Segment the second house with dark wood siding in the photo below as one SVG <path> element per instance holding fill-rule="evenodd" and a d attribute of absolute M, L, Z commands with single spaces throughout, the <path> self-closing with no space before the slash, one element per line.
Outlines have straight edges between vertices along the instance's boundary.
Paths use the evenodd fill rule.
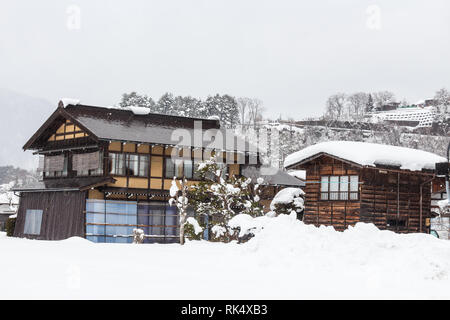
<path fill-rule="evenodd" d="M 306 148 L 287 157 L 284 164 L 286 169 L 299 170 L 306 170 L 306 184 L 305 188 L 306 196 L 304 222 L 308 224 L 333 226 L 337 230 L 343 230 L 360 222 L 372 223 L 381 229 L 386 229 L 401 233 L 421 232 L 430 233 L 430 220 L 433 216 L 431 209 L 431 185 L 435 177 L 434 171 L 435 163 L 446 161 L 446 159 L 432 153 L 413 149 L 370 143 L 347 141 L 331 141 L 317 144 Z"/>

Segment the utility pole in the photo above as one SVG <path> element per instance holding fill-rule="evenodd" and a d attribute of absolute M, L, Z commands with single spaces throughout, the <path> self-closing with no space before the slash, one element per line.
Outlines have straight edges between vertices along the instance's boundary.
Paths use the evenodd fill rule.
<path fill-rule="evenodd" d="M 450 205 L 449 199 L 450 201 L 450 182 L 449 184 L 450 178 L 450 167 L 449 169 L 450 163 L 450 142 L 449 142 L 447 150 L 447 171 L 445 185 L 446 183 L 446 189 L 447 201 Z"/>
<path fill-rule="evenodd" d="M 446 199 L 447 197 L 447 206 L 450 207 L 450 155 L 450 144 L 449 142 L 447 149 L 447 162 L 436 163 L 435 167 L 436 171 L 436 176 L 441 177 L 445 177 Z M 450 232 L 448 236 L 450 240 Z M 441 222 L 443 217 L 441 215 Z M 444 212 L 446 211 L 448 210 L 444 210 Z M 446 217 L 448 217 L 447 214 Z"/>
<path fill-rule="evenodd" d="M 447 162 L 444 162 L 436 163 L 435 167 L 436 169 L 436 176 L 443 177 L 445 177 L 445 184 L 446 188 L 447 200 L 450 200 L 449 198 L 450 194 L 450 182 L 449 184 L 450 176 L 450 144 L 449 142 L 447 149 Z"/>

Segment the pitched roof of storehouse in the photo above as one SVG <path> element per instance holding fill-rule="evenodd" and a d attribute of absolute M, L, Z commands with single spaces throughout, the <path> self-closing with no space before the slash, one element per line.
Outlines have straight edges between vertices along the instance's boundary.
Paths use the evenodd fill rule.
<path fill-rule="evenodd" d="M 69 119 L 87 133 L 93 140 L 115 141 L 196 147 L 210 149 L 245 152 L 255 150 L 248 142 L 236 135 L 230 130 L 221 129 L 219 120 L 187 117 L 149 113 L 147 108 L 137 107 L 119 108 L 91 106 L 74 103 L 66 105 L 61 101 L 58 108 L 25 145 L 24 149 L 38 150 L 51 135 L 57 128 L 65 119 Z M 202 131 L 198 131 L 194 134 L 195 124 L 201 125 Z"/>
<path fill-rule="evenodd" d="M 290 187 L 305 187 L 305 182 L 298 179 L 292 176 L 286 172 L 280 169 L 272 167 L 264 166 L 257 167 L 251 166 L 245 166 L 242 170 L 242 175 L 248 178 L 251 178 L 253 183 L 256 183 L 258 178 L 260 177 L 264 179 L 261 185 L 266 185 Z"/>
<path fill-rule="evenodd" d="M 436 162 L 446 162 L 445 158 L 430 152 L 408 148 L 395 146 L 371 143 L 348 141 L 330 141 L 316 144 L 305 148 L 286 157 L 284 164 L 284 168 L 290 168 L 296 165 L 305 163 L 314 159 L 322 155 L 326 155 L 363 167 L 382 167 L 413 171 L 434 170 Z"/>

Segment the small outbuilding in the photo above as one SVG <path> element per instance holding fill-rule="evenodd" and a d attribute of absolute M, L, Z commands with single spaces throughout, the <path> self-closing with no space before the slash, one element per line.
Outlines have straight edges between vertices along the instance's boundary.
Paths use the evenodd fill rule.
<path fill-rule="evenodd" d="M 431 185 L 435 177 L 434 171 L 435 163 L 446 161 L 443 157 L 424 151 L 401 147 L 370 143 L 347 141 L 331 141 L 313 145 L 290 155 L 285 160 L 284 167 L 289 170 L 306 170 L 306 185 L 304 189 L 306 194 L 304 222 L 318 226 L 323 225 L 333 226 L 337 230 L 342 230 L 359 222 L 374 223 L 379 229 L 386 229 L 401 233 L 420 232 L 430 233 L 431 205 Z"/>

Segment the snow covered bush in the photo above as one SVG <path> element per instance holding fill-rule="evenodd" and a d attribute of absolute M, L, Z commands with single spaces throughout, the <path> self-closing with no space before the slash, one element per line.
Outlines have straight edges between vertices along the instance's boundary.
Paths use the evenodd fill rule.
<path fill-rule="evenodd" d="M 263 208 L 259 201 L 259 186 L 263 181 L 260 177 L 255 185 L 250 178 L 231 176 L 226 173 L 226 166 L 213 157 L 199 166 L 198 172 L 202 180 L 190 189 L 190 200 L 195 212 L 199 215 L 207 218 L 211 230 L 212 240 L 227 242 L 237 238 L 234 232 L 228 225 L 229 220 L 238 214 L 247 214 L 251 216 L 263 216 Z"/>
<path fill-rule="evenodd" d="M 144 231 L 142 229 L 136 228 L 134 229 L 133 230 L 133 244 L 142 244 L 144 240 Z"/>
<path fill-rule="evenodd" d="M 303 220 L 304 201 L 304 197 L 305 193 L 299 188 L 284 188 L 277 193 L 271 203 L 270 209 L 278 214 L 291 214 L 292 212 L 296 212 L 298 220 Z"/>
<path fill-rule="evenodd" d="M 190 240 L 201 240 L 202 238 L 203 233 L 203 229 L 195 218 L 191 217 L 187 217 L 186 223 L 184 227 L 184 231 L 185 237 L 189 239 Z"/>
<path fill-rule="evenodd" d="M 7 219 L 5 227 L 6 227 L 6 232 L 7 236 L 12 237 L 14 235 L 14 231 L 16 222 L 16 215 L 12 216 L 11 216 Z"/>
<path fill-rule="evenodd" d="M 237 236 L 238 243 L 242 243 L 247 241 L 253 237 L 254 237 L 255 233 L 259 232 L 263 227 L 259 218 L 253 218 L 252 216 L 245 214 L 239 214 L 234 217 L 228 222 L 228 226 Z"/>

